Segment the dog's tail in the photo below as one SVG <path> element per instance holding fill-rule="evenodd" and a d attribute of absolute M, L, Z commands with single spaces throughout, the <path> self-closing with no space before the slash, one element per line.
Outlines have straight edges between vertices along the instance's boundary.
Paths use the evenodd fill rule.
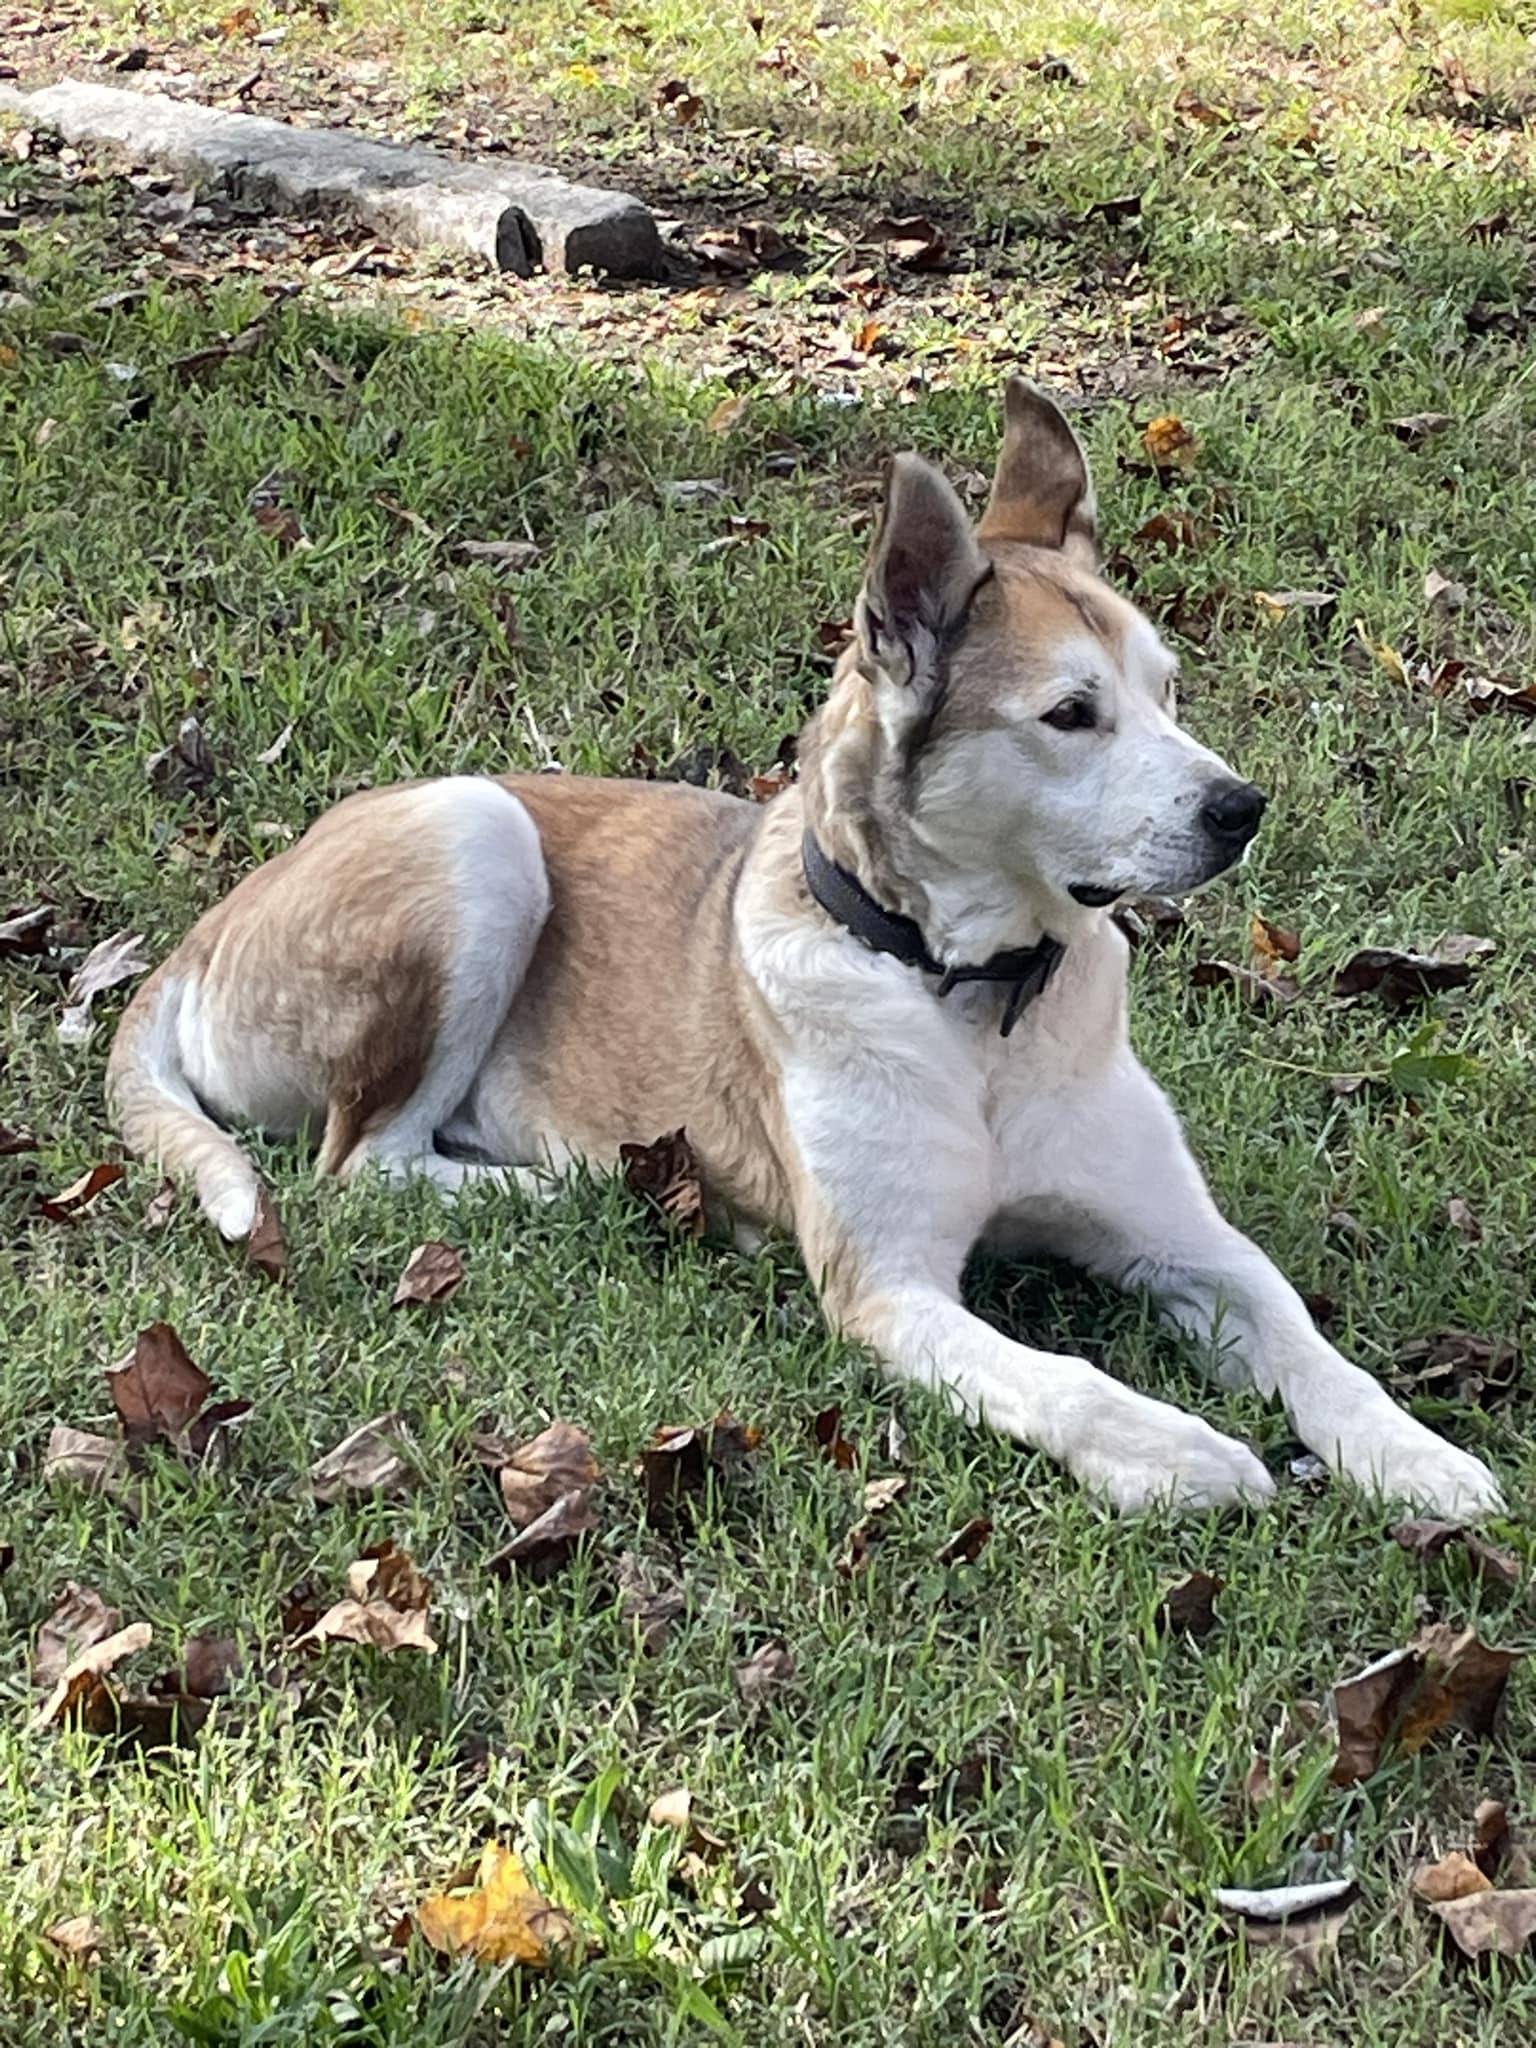
<path fill-rule="evenodd" d="M 233 1239 L 248 1237 L 256 1218 L 261 1183 L 254 1165 L 233 1137 L 206 1115 L 187 1078 L 181 1059 L 177 1026 L 177 998 L 183 983 L 167 977 L 163 967 L 142 987 L 121 1020 L 107 1067 L 107 1096 L 121 1135 L 131 1151 L 157 1161 L 173 1178 L 192 1177 L 202 1208 L 222 1234 Z"/>

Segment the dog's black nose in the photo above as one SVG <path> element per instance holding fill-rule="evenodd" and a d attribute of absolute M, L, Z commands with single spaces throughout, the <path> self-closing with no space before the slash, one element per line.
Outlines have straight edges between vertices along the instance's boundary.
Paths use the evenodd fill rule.
<path fill-rule="evenodd" d="M 1219 786 L 1201 807 L 1200 818 L 1210 834 L 1224 844 L 1246 845 L 1257 831 L 1268 800 L 1266 794 L 1255 785 L 1233 781 Z"/>

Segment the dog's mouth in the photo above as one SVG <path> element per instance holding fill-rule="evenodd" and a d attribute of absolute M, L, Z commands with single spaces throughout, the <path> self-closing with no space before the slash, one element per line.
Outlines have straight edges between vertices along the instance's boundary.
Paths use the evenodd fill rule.
<path fill-rule="evenodd" d="M 1115 903 L 1126 891 L 1126 885 L 1100 885 L 1083 883 L 1069 886 L 1068 894 L 1079 904 L 1091 908 L 1103 908 Z"/>

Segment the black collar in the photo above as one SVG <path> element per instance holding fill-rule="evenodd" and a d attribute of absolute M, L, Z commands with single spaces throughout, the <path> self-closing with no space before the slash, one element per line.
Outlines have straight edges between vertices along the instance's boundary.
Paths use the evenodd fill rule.
<path fill-rule="evenodd" d="M 853 874 L 827 856 L 811 831 L 805 833 L 801 854 L 807 884 L 816 903 L 866 947 L 941 978 L 936 994 L 943 999 L 957 983 L 982 981 L 1012 985 L 1000 1022 L 1001 1035 L 1008 1036 L 1027 1005 L 1044 990 L 1064 953 L 1064 944 L 1047 935 L 1036 946 L 1000 951 L 981 964 L 946 967 L 932 957 L 916 920 L 884 909 Z"/>

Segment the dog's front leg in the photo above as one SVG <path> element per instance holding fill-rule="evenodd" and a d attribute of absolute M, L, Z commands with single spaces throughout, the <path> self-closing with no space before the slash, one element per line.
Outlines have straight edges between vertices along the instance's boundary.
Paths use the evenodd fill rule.
<path fill-rule="evenodd" d="M 955 1408 L 1049 1454 L 1084 1484 L 1127 1513 L 1163 1500 L 1192 1509 L 1263 1498 L 1274 1490 L 1267 1472 L 1247 1448 L 1194 1417 L 1127 1388 L 1083 1359 L 1049 1353 L 1012 1341 L 964 1309 L 959 1297 L 960 1270 L 987 1213 L 987 1134 L 924 1119 L 925 1142 L 913 1150 L 913 1118 L 896 1103 L 884 1117 L 866 1103 L 856 1119 L 843 1101 L 826 1114 L 802 1118 L 796 1218 L 802 1248 L 833 1326 L 869 1344 L 889 1372 L 937 1391 Z"/>
<path fill-rule="evenodd" d="M 1082 1156 L 1094 1161 L 1093 1182 L 1073 1191 L 1072 1207 L 1082 1219 L 1062 1248 L 1089 1269 L 1154 1294 L 1167 1320 L 1211 1349 L 1215 1371 L 1225 1385 L 1250 1385 L 1281 1400 L 1299 1437 L 1336 1472 L 1385 1497 L 1411 1502 L 1430 1513 L 1455 1518 L 1497 1511 L 1502 1504 L 1496 1480 L 1485 1465 L 1416 1422 L 1368 1374 L 1342 1357 L 1318 1332 L 1298 1295 L 1263 1252 L 1219 1214 L 1167 1099 L 1140 1068 L 1120 1077 L 1092 1108 L 1093 1132 L 1083 1132 Z"/>

